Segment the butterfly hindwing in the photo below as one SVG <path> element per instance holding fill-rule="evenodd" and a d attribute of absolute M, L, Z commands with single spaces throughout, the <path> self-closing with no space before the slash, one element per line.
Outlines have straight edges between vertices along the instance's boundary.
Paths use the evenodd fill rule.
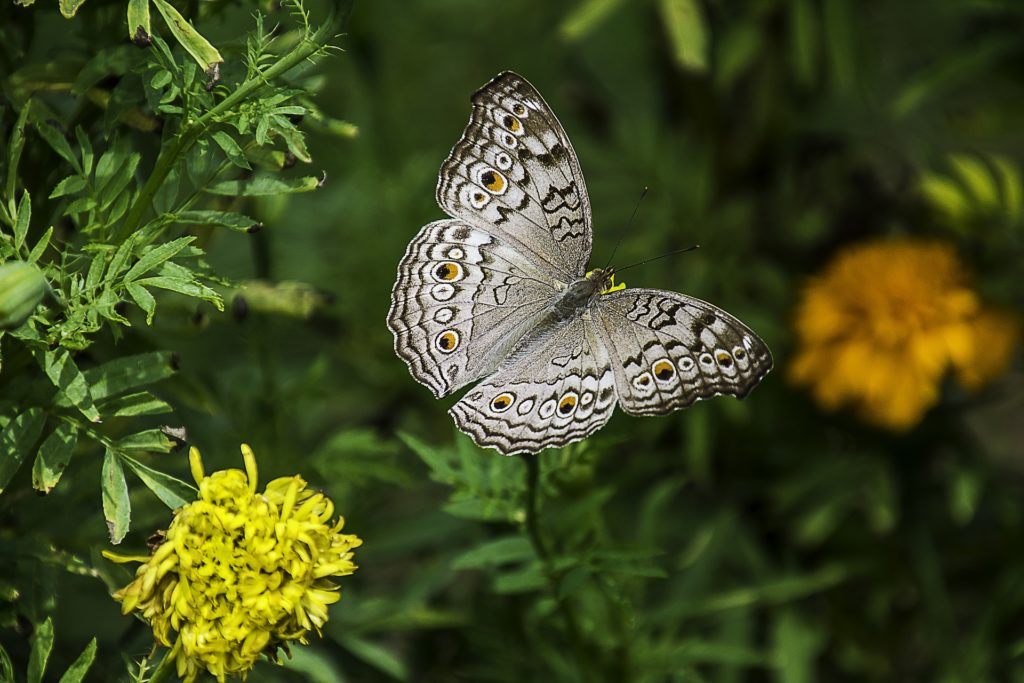
<path fill-rule="evenodd" d="M 558 326 L 534 331 L 494 374 L 485 378 L 465 395 L 450 411 L 460 429 L 470 435 L 478 445 L 496 448 L 506 455 L 523 452 L 536 452 L 545 448 L 562 446 L 584 438 L 604 425 L 613 413 L 616 399 L 611 361 L 587 321 L 580 317 Z"/>
<path fill-rule="evenodd" d="M 592 232 L 589 200 L 577 158 L 565 133 L 557 119 L 538 92 L 520 76 L 505 71 L 475 93 L 470 121 L 461 138 L 441 167 L 436 197 L 442 208 L 451 215 L 488 229 L 567 283 L 584 273 L 591 253 Z"/>
<path fill-rule="evenodd" d="M 687 407 L 696 401 L 718 395 L 745 397 L 771 369 L 773 361 L 769 349 L 760 338 L 741 322 L 718 307 L 698 299 L 674 292 L 646 289 L 627 289 L 602 296 L 593 308 L 601 324 L 602 337 L 610 352 L 615 370 L 617 391 L 623 410 L 630 414 L 659 415 Z"/>
<path fill-rule="evenodd" d="M 458 220 L 446 219 L 426 225 L 410 244 L 398 268 L 398 276 L 393 289 L 388 324 L 395 337 L 395 350 L 407 364 L 413 376 L 440 398 L 493 370 L 544 309 L 554 290 L 530 262 L 492 235 Z"/>

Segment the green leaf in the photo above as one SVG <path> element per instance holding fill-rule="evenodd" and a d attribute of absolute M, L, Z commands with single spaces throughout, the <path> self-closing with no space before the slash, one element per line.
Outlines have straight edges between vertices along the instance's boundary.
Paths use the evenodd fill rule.
<path fill-rule="evenodd" d="M 66 18 L 69 19 L 73 18 L 85 0 L 59 0 L 59 6 L 61 14 Z"/>
<path fill-rule="evenodd" d="M 823 43 L 826 49 L 833 89 L 842 95 L 849 94 L 855 83 L 856 73 L 856 63 L 855 46 L 858 26 L 856 20 L 861 14 L 853 12 L 849 0 L 824 0 L 822 11 L 822 19 L 824 32 Z"/>
<path fill-rule="evenodd" d="M 73 194 L 75 194 L 86 188 L 87 184 L 87 180 L 83 177 L 78 175 L 73 175 L 65 178 L 59 182 L 49 196 L 51 199 Z"/>
<path fill-rule="evenodd" d="M 176 509 L 195 499 L 197 495 L 197 489 L 185 482 L 177 478 L 149 467 L 128 456 L 121 456 L 121 459 L 165 505 L 172 510 Z"/>
<path fill-rule="evenodd" d="M 92 145 L 87 133 L 82 126 L 76 126 L 76 139 L 81 153 L 82 163 L 82 174 L 87 176 L 92 172 L 94 157 Z"/>
<path fill-rule="evenodd" d="M 223 310 L 223 302 L 220 296 L 213 290 L 192 278 L 188 278 L 168 276 L 155 276 L 140 279 L 135 284 L 164 289 L 207 301 L 215 305 L 219 310 Z"/>
<path fill-rule="evenodd" d="M 959 185 L 946 177 L 938 174 L 924 173 L 920 182 L 920 188 L 923 196 L 931 205 L 948 216 L 952 219 L 958 219 L 967 215 L 970 209 L 967 197 L 962 193 Z"/>
<path fill-rule="evenodd" d="M 229 133 L 223 131 L 218 131 L 212 134 L 212 138 L 223 151 L 231 163 L 239 167 L 247 170 L 251 170 L 251 166 L 246 158 L 242 149 Z"/>
<path fill-rule="evenodd" d="M 999 178 L 1001 192 L 1006 213 L 1011 219 L 1018 219 L 1024 206 L 1024 186 L 1018 166 L 1005 157 L 997 155 L 990 158 Z"/>
<path fill-rule="evenodd" d="M 13 667 L 9 656 L 5 649 L 0 644 L 0 683 L 14 683 L 15 680 Z M 8 600 L 12 602 L 17 598 L 13 597 Z M 6 594 L 3 598 L 7 599 Z"/>
<path fill-rule="evenodd" d="M 151 42 L 151 37 L 152 33 L 150 19 L 149 0 L 129 0 L 127 11 L 127 19 L 129 34 L 129 38 L 132 42 L 141 47 L 148 46 Z"/>
<path fill-rule="evenodd" d="M 164 19 L 175 38 L 200 66 L 204 72 L 209 73 L 218 65 L 224 61 L 221 55 L 174 7 L 164 0 L 152 0 L 154 4 Z"/>
<path fill-rule="evenodd" d="M 11 479 L 35 445 L 43 429 L 46 419 L 44 411 L 39 408 L 31 408 L 21 413 L 7 424 L 0 436 L 0 493 L 4 492 Z"/>
<path fill-rule="evenodd" d="M 50 225 L 32 249 L 29 255 L 28 261 L 35 264 L 41 258 L 49 244 L 54 230 L 53 226 Z"/>
<path fill-rule="evenodd" d="M 140 277 L 171 258 L 195 240 L 195 236 L 185 236 L 158 246 L 147 251 L 124 276 L 123 281 L 128 282 Z"/>
<path fill-rule="evenodd" d="M 8 147 L 4 198 L 13 201 L 18 176 L 17 172 L 25 141 L 25 131 L 27 120 L 32 108 L 32 102 L 30 98 L 23 105 L 12 131 Z"/>
<path fill-rule="evenodd" d="M 97 642 L 94 636 L 83 651 L 60 678 L 59 683 L 80 683 L 90 668 L 95 658 L 97 647 Z"/>
<path fill-rule="evenodd" d="M 305 163 L 310 163 L 312 160 L 305 142 L 304 134 L 286 119 L 282 119 L 281 124 L 276 129 L 278 133 L 282 136 L 290 152 L 299 160 Z"/>
<path fill-rule="evenodd" d="M 77 408 L 88 419 L 92 422 L 100 422 L 100 415 L 94 404 L 89 388 L 89 384 L 72 359 L 68 350 L 62 347 L 54 349 L 47 349 L 36 356 L 51 381 L 58 389 L 63 398 L 69 403 Z"/>
<path fill-rule="evenodd" d="M 146 314 L 146 319 L 147 325 L 151 325 L 154 317 L 156 305 L 156 300 L 150 292 L 137 283 L 130 282 L 126 284 L 126 289 L 128 293 L 135 302 Z"/>
<path fill-rule="evenodd" d="M 174 411 L 169 404 L 147 392 L 138 392 L 111 399 L 98 405 L 101 415 L 108 417 L 129 417 L 147 415 L 165 414 Z"/>
<path fill-rule="evenodd" d="M 763 38 L 759 25 L 751 22 L 737 24 L 728 28 L 717 47 L 715 79 L 719 86 L 724 89 L 730 88 L 740 76 L 755 64 L 762 48 Z"/>
<path fill-rule="evenodd" d="M 340 644 L 358 658 L 371 666 L 397 680 L 402 681 L 409 681 L 409 674 L 402 660 L 383 647 L 365 639 L 354 636 L 347 636 L 339 640 Z"/>
<path fill-rule="evenodd" d="M 160 351 L 124 357 L 113 360 L 98 367 L 87 370 L 84 374 L 90 386 L 91 395 L 96 402 L 122 393 L 128 390 L 148 385 L 172 376 L 177 371 L 171 352 Z"/>
<path fill-rule="evenodd" d="M 811 85 L 816 77 L 819 60 L 817 48 L 818 35 L 814 5 L 811 0 L 789 0 L 790 16 L 791 50 L 790 55 L 794 73 L 797 82 L 803 85 Z"/>
<path fill-rule="evenodd" d="M 149 429 L 123 437 L 113 444 L 119 451 L 161 452 L 166 453 L 174 449 L 178 444 L 169 438 L 159 429 Z"/>
<path fill-rule="evenodd" d="M 773 632 L 774 648 L 774 655 L 778 683 L 811 683 L 816 680 L 815 661 L 824 644 L 824 633 L 811 624 L 806 623 L 792 610 L 786 610 L 775 620 Z"/>
<path fill-rule="evenodd" d="M 431 470 L 431 478 L 438 482 L 450 484 L 457 479 L 449 457 L 446 452 L 432 447 L 412 436 L 403 432 L 399 432 L 398 436 L 407 446 L 426 463 Z"/>
<path fill-rule="evenodd" d="M 108 448 L 105 452 L 101 476 L 102 502 L 104 517 L 107 524 L 109 536 L 112 544 L 117 545 L 122 541 L 129 528 L 131 511 L 127 485 L 122 465 L 117 455 Z"/>
<path fill-rule="evenodd" d="M 500 594 L 514 594 L 531 592 L 543 589 L 547 584 L 547 579 L 538 564 L 530 564 L 521 569 L 501 574 L 494 579 L 494 591 Z"/>
<path fill-rule="evenodd" d="M 126 266 L 134 248 L 137 233 L 130 236 L 118 247 L 110 261 L 107 271 L 107 281 L 111 281 L 120 276 Z"/>
<path fill-rule="evenodd" d="M 14 260 L 0 264 L 0 329 L 15 329 L 22 325 L 35 310 L 49 290 L 49 286 L 41 270 L 32 263 Z"/>
<path fill-rule="evenodd" d="M 103 274 L 106 267 L 106 255 L 101 251 L 94 254 L 86 275 L 85 284 L 86 289 L 92 290 L 98 286 L 102 280 Z"/>
<path fill-rule="evenodd" d="M 37 490 L 48 493 L 55 487 L 72 456 L 78 439 L 78 432 L 75 426 L 66 422 L 60 422 L 41 444 L 33 465 L 33 487 Z"/>
<path fill-rule="evenodd" d="M 958 86 L 965 84 L 993 67 L 993 63 L 1005 57 L 1007 52 L 1018 49 L 1019 45 L 1017 39 L 992 39 L 984 41 L 976 41 L 970 50 L 961 51 L 946 59 L 936 61 L 924 69 L 922 74 L 916 78 L 905 79 L 906 83 L 892 103 L 893 113 L 898 117 L 907 116 L 926 104 Z"/>
<path fill-rule="evenodd" d="M 96 196 L 99 200 L 99 209 L 105 209 L 113 205 L 119 200 L 126 200 L 130 193 L 124 193 L 125 189 L 131 181 L 141 158 L 138 153 L 132 153 L 122 160 L 116 170 L 105 183 L 97 187 Z"/>
<path fill-rule="evenodd" d="M 521 562 L 536 559 L 536 555 L 532 546 L 527 538 L 519 535 L 490 540 L 457 556 L 452 563 L 452 568 L 457 570 L 468 569 L 479 569 L 517 562 Z"/>
<path fill-rule="evenodd" d="M 261 175 L 249 180 L 233 180 L 223 181 L 203 190 L 212 194 L 230 196 L 266 196 L 314 191 L 320 187 L 322 183 L 320 179 L 311 176 L 295 178 L 283 178 L 265 175 Z"/>
<path fill-rule="evenodd" d="M 239 213 L 210 210 L 182 211 L 176 215 L 176 219 L 179 223 L 218 227 L 222 227 L 241 232 L 253 232 L 260 227 L 260 222 L 248 216 Z"/>
<path fill-rule="evenodd" d="M 14 227 L 14 244 L 16 249 L 21 249 L 25 241 L 29 227 L 31 215 L 31 203 L 29 193 L 25 189 L 17 206 L 16 221 Z"/>
<path fill-rule="evenodd" d="M 666 25 L 672 45 L 676 63 L 683 68 L 702 73 L 707 70 L 707 23 L 698 0 L 660 0 L 660 7 L 663 20 Z"/>
<path fill-rule="evenodd" d="M 586 35 L 623 2 L 623 0 L 580 0 L 575 9 L 562 21 L 559 29 L 562 36 L 568 40 L 576 40 Z"/>
<path fill-rule="evenodd" d="M 40 683 L 43 678 L 49 657 L 53 648 L 54 632 L 51 619 L 48 617 L 43 623 L 37 625 L 31 637 L 31 647 L 27 675 L 27 683 Z"/>
<path fill-rule="evenodd" d="M 982 161 L 972 156 L 963 154 L 950 154 L 949 161 L 953 169 L 981 207 L 990 210 L 999 206 L 999 190 L 992 174 Z"/>
<path fill-rule="evenodd" d="M 82 174 L 82 167 L 78 159 L 67 140 L 63 132 L 56 128 L 53 124 L 48 121 L 35 120 L 34 125 L 37 131 L 40 135 L 64 160 L 68 162 L 79 175 Z"/>

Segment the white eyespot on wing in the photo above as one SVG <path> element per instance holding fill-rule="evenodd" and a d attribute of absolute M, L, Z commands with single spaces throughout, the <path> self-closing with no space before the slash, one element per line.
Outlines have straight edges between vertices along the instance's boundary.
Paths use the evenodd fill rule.
<path fill-rule="evenodd" d="M 446 283 L 432 285 L 430 293 L 435 300 L 442 301 L 450 300 L 454 295 L 456 290 L 453 285 Z"/>
<path fill-rule="evenodd" d="M 557 401 L 554 399 L 549 399 L 541 405 L 538 412 L 541 418 L 548 419 L 554 415 L 557 405 Z"/>
<path fill-rule="evenodd" d="M 452 247 L 447 251 L 446 256 L 451 259 L 460 260 L 465 258 L 465 254 L 464 250 L 459 247 Z"/>
<path fill-rule="evenodd" d="M 452 320 L 455 314 L 455 309 L 450 307 L 441 307 L 436 310 L 433 315 L 433 320 L 438 323 L 445 324 Z"/>
<path fill-rule="evenodd" d="M 695 360 L 690 355 L 684 355 L 678 360 L 677 365 L 682 377 L 688 380 L 696 377 L 699 373 Z"/>
<path fill-rule="evenodd" d="M 495 159 L 495 163 L 500 170 L 507 171 L 513 166 L 513 161 L 510 155 L 503 151 L 496 154 Z"/>
<path fill-rule="evenodd" d="M 517 408 L 517 412 L 521 415 L 525 415 L 529 413 L 533 408 L 536 402 L 532 399 L 527 399 L 522 401 Z"/>

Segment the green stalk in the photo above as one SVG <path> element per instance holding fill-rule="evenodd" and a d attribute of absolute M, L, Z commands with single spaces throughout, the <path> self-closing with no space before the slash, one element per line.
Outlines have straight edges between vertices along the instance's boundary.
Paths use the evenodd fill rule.
<path fill-rule="evenodd" d="M 535 551 L 542 562 L 552 595 L 566 624 L 570 642 L 577 662 L 582 680 L 587 681 L 599 680 L 593 674 L 591 667 L 592 659 L 587 653 L 577 620 L 567 599 L 559 599 L 558 592 L 561 576 L 552 566 L 550 552 L 540 532 L 538 511 L 539 465 L 538 454 L 523 454 L 521 457 L 526 467 L 527 496 L 526 501 L 526 524 L 527 532 Z"/>
<path fill-rule="evenodd" d="M 267 83 L 289 71 L 322 49 L 333 32 L 335 22 L 333 12 L 313 36 L 301 40 L 296 47 L 267 69 L 248 79 L 211 110 L 190 124 L 185 125 L 171 144 L 162 150 L 150 175 L 136 200 L 122 222 L 114 237 L 114 244 L 119 245 L 138 229 L 156 194 L 180 158 L 220 116 L 264 87 Z"/>
<path fill-rule="evenodd" d="M 175 651 L 179 644 L 175 642 L 175 646 L 165 652 L 160 662 L 150 678 L 148 679 L 147 683 L 163 683 L 172 672 L 176 672 L 176 662 Z"/>

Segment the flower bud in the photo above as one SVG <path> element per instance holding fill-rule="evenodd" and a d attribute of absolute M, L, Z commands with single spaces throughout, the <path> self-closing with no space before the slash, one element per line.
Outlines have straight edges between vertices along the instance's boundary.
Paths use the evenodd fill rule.
<path fill-rule="evenodd" d="M 40 269 L 31 263 L 16 261 L 0 264 L 0 329 L 9 329 L 18 327 L 30 316 L 50 288 Z"/>

